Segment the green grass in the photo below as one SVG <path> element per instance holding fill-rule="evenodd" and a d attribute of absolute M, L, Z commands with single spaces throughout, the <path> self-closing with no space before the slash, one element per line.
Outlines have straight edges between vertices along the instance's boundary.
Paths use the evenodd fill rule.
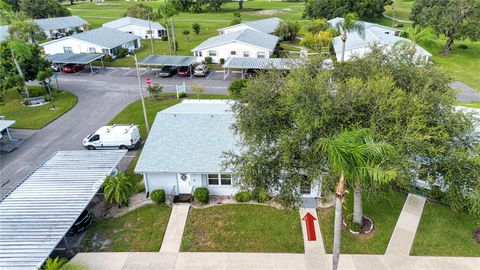
<path fill-rule="evenodd" d="M 23 106 L 17 93 L 14 89 L 5 90 L 5 104 L 0 106 L 0 114 L 11 120 L 15 120 L 16 122 L 13 126 L 13 128 L 26 129 L 40 129 L 70 110 L 77 102 L 77 97 L 72 93 L 65 91 L 54 95 L 54 103 L 57 110 L 50 110 L 52 103 L 42 105 L 33 107 Z M 38 86 L 29 86 L 29 89 L 42 88 Z"/>
<path fill-rule="evenodd" d="M 413 0 L 394 0 L 392 5 L 388 6 L 385 7 L 385 14 L 403 20 L 409 20 L 411 9 L 415 1 Z"/>
<path fill-rule="evenodd" d="M 171 211 L 170 207 L 162 205 L 146 205 L 125 214 L 117 218 L 103 219 L 97 221 L 87 230 L 86 235 L 79 248 L 79 252 L 113 251 L 114 252 L 159 252 Z M 103 247 L 96 243 L 101 242 L 106 240 L 111 242 Z"/>
<path fill-rule="evenodd" d="M 181 246 L 181 251 L 205 252 L 273 252 L 304 253 L 303 241 L 300 222 L 298 211 L 290 211 L 280 210 L 269 206 L 259 205 L 235 204 L 237 205 L 225 205 L 212 207 L 201 209 L 192 209 L 189 214 Z"/>
<path fill-rule="evenodd" d="M 384 254 L 394 228 L 406 198 L 404 194 L 392 192 L 381 198 L 372 198 L 364 201 L 364 214 L 371 218 L 374 223 L 374 229 L 369 235 L 356 236 L 352 234 L 345 229 L 342 232 L 342 236 L 341 253 L 348 254 Z M 320 209 L 318 212 L 325 249 L 327 253 L 332 253 L 334 222 L 335 211 L 333 207 L 328 209 Z M 344 217 L 352 212 L 353 206 L 353 194 L 349 193 L 344 211 Z"/>
<path fill-rule="evenodd" d="M 459 102 L 455 105 L 460 106 L 468 107 L 475 108 L 476 108 L 480 109 L 480 102 L 469 102 L 471 103 L 465 102 Z"/>
<path fill-rule="evenodd" d="M 463 212 L 454 212 L 449 207 L 432 203 L 427 203 L 424 209 L 410 255 L 448 256 L 480 256 L 480 244 L 476 243 L 472 236 L 472 232 L 475 227 L 480 225 L 480 219 Z"/>

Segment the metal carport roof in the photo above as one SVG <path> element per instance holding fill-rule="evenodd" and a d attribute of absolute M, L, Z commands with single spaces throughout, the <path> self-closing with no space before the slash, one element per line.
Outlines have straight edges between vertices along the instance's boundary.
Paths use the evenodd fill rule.
<path fill-rule="evenodd" d="M 0 269 L 39 269 L 46 259 L 55 248 L 97 192 L 107 175 L 111 174 L 113 170 L 126 152 L 125 150 L 100 151 L 84 151 L 63 151 L 57 152 L 41 165 L 0 203 Z"/>
<path fill-rule="evenodd" d="M 58 53 L 56 54 L 47 56 L 47 60 L 48 60 L 55 64 L 88 64 L 103 57 L 105 55 L 103 54 L 84 54 L 62 53 Z"/>
<path fill-rule="evenodd" d="M 299 59 L 285 58 L 258 58 L 230 57 L 224 62 L 223 68 L 232 69 L 230 68 L 239 69 L 280 69 L 287 70 L 299 66 L 303 61 Z"/>
<path fill-rule="evenodd" d="M 164 66 L 174 66 L 178 67 L 183 66 L 189 66 L 196 62 L 196 57 L 192 56 L 187 56 L 165 55 L 149 55 L 143 59 L 138 62 L 139 65 Z"/>

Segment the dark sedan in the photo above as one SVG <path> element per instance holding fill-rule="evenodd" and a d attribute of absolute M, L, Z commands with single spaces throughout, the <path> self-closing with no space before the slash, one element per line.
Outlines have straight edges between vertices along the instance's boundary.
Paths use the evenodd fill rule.
<path fill-rule="evenodd" d="M 170 77 L 176 74 L 177 72 L 177 67 L 169 66 L 163 66 L 159 73 L 157 74 L 161 77 Z"/>
<path fill-rule="evenodd" d="M 84 210 L 67 233 L 66 235 L 68 236 L 72 236 L 77 233 L 79 233 L 84 231 L 90 226 L 92 222 L 92 218 L 90 214 L 87 210 Z"/>

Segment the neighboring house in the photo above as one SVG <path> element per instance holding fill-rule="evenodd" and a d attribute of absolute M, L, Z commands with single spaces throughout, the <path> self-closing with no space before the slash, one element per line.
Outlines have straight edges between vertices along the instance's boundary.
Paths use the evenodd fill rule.
<path fill-rule="evenodd" d="M 114 29 L 105 27 L 100 28 L 73 35 L 41 44 L 39 45 L 43 46 L 44 50 L 47 55 L 52 55 L 58 53 L 72 53 L 76 54 L 89 53 L 100 53 L 107 54 L 116 59 L 119 49 L 124 48 L 128 49 L 129 51 L 133 51 L 141 47 L 140 37 Z"/>
<path fill-rule="evenodd" d="M 8 30 L 9 26 L 7 25 L 2 25 L 4 26 L 0 26 L 0 42 L 1 42 L 7 39 L 9 35 Z"/>
<path fill-rule="evenodd" d="M 165 28 L 161 25 L 159 23 L 145 20 L 131 17 L 123 17 L 123 18 L 116 20 L 103 24 L 103 27 L 107 27 L 112 28 L 135 35 L 142 37 L 142 39 L 146 39 L 153 38 L 157 39 L 162 37 L 165 33 Z"/>
<path fill-rule="evenodd" d="M 212 37 L 208 39 L 199 45 L 192 49 L 192 51 L 199 61 L 203 60 L 206 56 L 212 57 L 213 63 L 219 63 L 221 59 L 227 60 L 230 57 L 242 57 L 265 58 L 270 58 L 274 51 L 279 39 L 278 37 L 258 31 L 249 29 L 242 30 Z"/>
<path fill-rule="evenodd" d="M 238 191 L 236 184 L 237 179 L 231 177 L 232 170 L 223 167 L 224 153 L 228 151 L 239 153 L 241 149 L 239 138 L 232 128 L 235 118 L 231 110 L 231 106 L 234 101 L 224 100 L 185 100 L 180 103 L 162 111 L 158 112 L 135 169 L 136 173 L 143 174 L 146 191 L 149 193 L 156 189 L 164 189 L 167 195 L 191 194 L 194 189 L 200 187 L 208 187 L 210 195 L 232 196 Z M 320 193 L 320 182 L 308 187 L 302 187 L 303 197 L 318 197 Z"/>
<path fill-rule="evenodd" d="M 89 23 L 78 16 L 69 16 L 65 17 L 60 17 L 32 20 L 37 24 L 38 24 L 45 34 L 48 39 L 52 39 L 64 37 L 72 34 L 79 33 L 87 30 Z"/>
<path fill-rule="evenodd" d="M 390 50 L 395 46 L 402 44 L 409 44 L 410 40 L 399 36 L 400 31 L 396 29 L 368 22 L 362 22 L 365 28 L 364 35 L 361 35 L 357 32 L 352 31 L 347 33 L 347 39 L 345 49 L 345 54 L 344 58 L 346 62 L 355 56 L 361 57 L 370 52 L 372 46 L 376 46 L 383 47 L 386 52 Z M 420 62 L 428 62 L 431 54 L 419 45 L 415 45 L 416 52 L 413 57 Z M 340 36 L 338 36 L 333 39 L 333 45 L 337 60 L 341 60 L 342 49 L 343 43 Z M 343 21 L 343 18 L 335 18 L 328 21 L 332 27 L 336 27 L 338 23 Z"/>
<path fill-rule="evenodd" d="M 275 30 L 282 20 L 278 18 L 274 17 L 255 21 L 241 23 L 239 24 L 223 28 L 218 29 L 220 35 L 226 34 L 243 30 L 248 29 L 257 31 L 262 32 L 268 34 L 273 34 Z"/>

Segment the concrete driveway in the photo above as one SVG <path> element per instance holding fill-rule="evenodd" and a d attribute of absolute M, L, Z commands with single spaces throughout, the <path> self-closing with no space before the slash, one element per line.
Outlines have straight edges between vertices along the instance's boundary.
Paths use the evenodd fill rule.
<path fill-rule="evenodd" d="M 3 198 L 8 192 L 14 188 L 52 154 L 60 150 L 68 150 L 83 149 L 82 142 L 83 138 L 108 122 L 127 105 L 140 98 L 137 78 L 131 77 L 79 76 L 61 74 L 59 80 L 60 87 L 75 93 L 78 97 L 78 103 L 74 108 L 42 129 L 35 132 L 13 152 L 0 155 L 1 170 L 0 175 L 1 188 L 0 197 Z M 186 82 L 188 93 L 188 86 L 192 84 L 203 84 L 206 88 L 205 93 L 220 94 L 226 94 L 229 81 L 220 80 L 199 80 L 194 83 Z M 165 92 L 175 92 L 175 85 L 184 82 L 177 79 L 159 79 L 153 78 L 154 83 L 163 83 Z"/>

